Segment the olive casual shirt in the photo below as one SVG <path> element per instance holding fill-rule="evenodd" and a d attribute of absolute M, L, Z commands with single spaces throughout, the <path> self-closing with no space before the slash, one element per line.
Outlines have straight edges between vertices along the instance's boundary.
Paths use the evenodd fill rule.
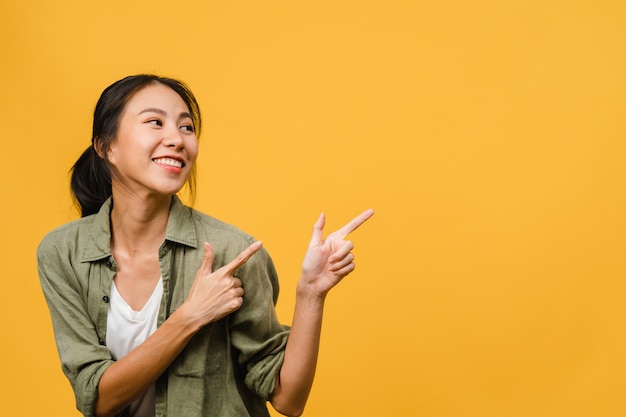
<path fill-rule="evenodd" d="M 269 416 L 266 403 L 274 389 L 275 380 L 282 365 L 289 329 L 278 322 L 274 308 L 278 295 L 278 281 L 273 263 L 267 252 L 262 248 L 234 273 L 242 280 L 245 292 L 243 305 L 239 310 L 205 327 L 193 337 L 185 348 L 156 382 L 156 416 L 185 417 Z M 113 202 L 109 198 L 98 213 L 64 225 L 48 234 L 42 241 L 37 252 L 40 281 L 50 310 L 57 346 L 63 370 L 74 390 L 77 408 L 86 416 L 92 416 L 100 377 L 114 361 L 105 344 L 111 285 L 116 272 L 116 264 L 111 253 L 110 213 Z M 185 206 L 177 197 L 173 197 L 164 241 L 158 253 L 163 283 L 163 292 L 158 319 L 159 326 L 185 301 L 203 259 L 203 242 L 209 242 L 215 251 L 214 270 L 228 263 L 254 241 L 252 237 L 232 226 Z"/>

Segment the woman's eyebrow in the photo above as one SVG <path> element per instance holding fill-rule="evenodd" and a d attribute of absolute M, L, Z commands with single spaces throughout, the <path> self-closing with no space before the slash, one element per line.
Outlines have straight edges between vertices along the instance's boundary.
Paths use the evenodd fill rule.
<path fill-rule="evenodd" d="M 167 115 L 167 112 L 161 109 L 157 108 L 146 108 L 138 113 L 138 115 L 140 115 L 146 113 L 155 113 L 159 114 L 163 116 Z M 181 112 L 179 116 L 179 120 L 181 119 L 188 118 L 193 119 L 193 118 L 189 112 Z"/>
<path fill-rule="evenodd" d="M 189 112 L 181 112 L 179 116 L 179 120 L 182 119 L 188 118 L 193 120 L 193 118 Z"/>
<path fill-rule="evenodd" d="M 163 115 L 164 115 L 168 114 L 163 110 L 158 108 L 146 108 L 138 113 L 139 115 L 145 113 L 155 113 Z"/>

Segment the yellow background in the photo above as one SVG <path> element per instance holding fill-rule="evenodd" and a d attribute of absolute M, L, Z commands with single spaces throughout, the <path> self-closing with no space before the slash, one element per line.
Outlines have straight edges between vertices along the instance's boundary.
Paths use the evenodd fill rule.
<path fill-rule="evenodd" d="M 281 1 L 30 1 L 2 0 L 0 7 L 0 113 L 3 168 L 0 254 L 3 268 L 0 296 L 0 407 L 4 416 L 76 416 L 71 389 L 60 369 L 48 313 L 37 279 L 34 250 L 45 232 L 78 216 L 69 199 L 67 171 L 89 141 L 93 107 L 103 87 L 128 74 L 150 72 L 181 78 L 190 84 L 202 107 L 205 125 L 201 143 L 197 208 L 244 229 L 265 242 L 281 274 L 280 318 L 290 323 L 300 262 L 318 212 L 326 211 L 330 231 L 367 207 L 376 208 L 377 215 L 351 236 L 356 243 L 357 269 L 328 299 L 318 376 L 305 415 L 310 416 L 556 417 L 625 416 L 626 210 L 626 3 L 620 0 Z"/>

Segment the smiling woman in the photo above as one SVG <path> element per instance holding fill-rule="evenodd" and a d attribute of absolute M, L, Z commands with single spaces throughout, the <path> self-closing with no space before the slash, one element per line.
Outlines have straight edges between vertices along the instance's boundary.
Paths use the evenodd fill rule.
<path fill-rule="evenodd" d="M 186 182 L 193 181 L 201 120 L 199 107 L 191 91 L 180 81 L 149 75 L 126 77 L 105 89 L 95 109 L 92 142 L 73 167 L 71 186 L 83 218 L 52 231 L 42 241 L 37 252 L 40 280 L 50 311 L 63 370 L 73 386 L 78 409 L 86 416 L 268 416 L 266 400 L 284 415 L 301 415 L 313 382 L 317 358 L 323 308 L 327 293 L 354 269 L 353 244 L 344 238 L 374 214 L 369 209 L 323 240 L 324 215 L 317 220 L 304 260 L 296 295 L 296 308 L 291 329 L 279 323 L 274 307 L 278 296 L 278 281 L 272 260 L 260 242 L 236 228 L 186 206 L 176 196 Z"/>

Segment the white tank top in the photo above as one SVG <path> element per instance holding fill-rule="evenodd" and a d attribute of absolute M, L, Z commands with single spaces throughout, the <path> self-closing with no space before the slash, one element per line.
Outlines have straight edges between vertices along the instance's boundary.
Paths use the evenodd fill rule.
<path fill-rule="evenodd" d="M 134 311 L 121 296 L 113 282 L 111 289 L 110 304 L 107 319 L 107 327 L 106 344 L 115 360 L 120 359 L 142 343 L 156 330 L 159 309 L 163 292 L 163 285 L 162 278 L 160 278 L 151 296 L 140 311 Z M 130 415 L 134 417 L 155 417 L 155 390 L 153 385 L 145 394 L 133 402 L 130 406 Z"/>

